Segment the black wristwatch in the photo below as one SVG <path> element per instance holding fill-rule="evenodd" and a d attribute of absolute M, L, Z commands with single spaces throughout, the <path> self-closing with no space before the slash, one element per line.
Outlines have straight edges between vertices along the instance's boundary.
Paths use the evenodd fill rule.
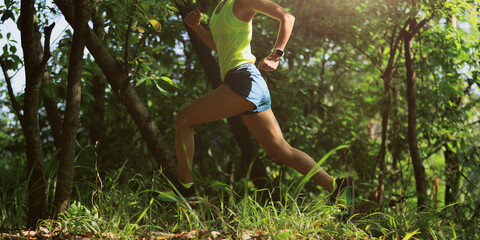
<path fill-rule="evenodd" d="M 276 56 L 280 57 L 280 58 L 284 56 L 284 50 L 277 48 L 275 48 L 272 53 Z"/>

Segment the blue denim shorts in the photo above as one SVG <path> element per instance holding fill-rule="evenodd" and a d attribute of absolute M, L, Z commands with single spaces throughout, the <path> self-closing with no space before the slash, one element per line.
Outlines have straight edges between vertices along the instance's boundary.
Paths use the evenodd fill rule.
<path fill-rule="evenodd" d="M 224 80 L 224 84 L 229 85 L 232 90 L 236 93 L 242 97 L 255 104 L 256 108 L 253 109 L 242 114 L 257 113 L 265 111 L 271 108 L 271 100 L 269 90 L 267 85 L 264 79 L 259 71 L 253 63 L 247 63 L 236 67 L 228 72 Z"/>

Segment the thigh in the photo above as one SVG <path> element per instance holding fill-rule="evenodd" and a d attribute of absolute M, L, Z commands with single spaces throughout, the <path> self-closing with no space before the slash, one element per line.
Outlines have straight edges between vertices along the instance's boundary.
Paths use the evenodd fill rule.
<path fill-rule="evenodd" d="M 275 149 L 279 147 L 285 147 L 289 144 L 284 140 L 284 138 L 278 123 L 271 109 L 258 113 L 248 114 L 242 116 L 245 123 L 254 137 L 265 149 L 268 152 Z"/>
<path fill-rule="evenodd" d="M 195 100 L 179 113 L 183 119 L 188 119 L 188 122 L 192 125 L 196 125 L 231 117 L 251 110 L 255 108 L 254 104 L 232 91 L 228 85 L 222 83 L 222 85 L 210 92 Z"/>

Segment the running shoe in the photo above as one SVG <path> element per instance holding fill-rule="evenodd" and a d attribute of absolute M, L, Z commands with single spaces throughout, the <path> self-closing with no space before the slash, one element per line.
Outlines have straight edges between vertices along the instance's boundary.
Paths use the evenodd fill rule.
<path fill-rule="evenodd" d="M 349 176 L 350 177 L 335 179 L 334 182 L 334 190 L 330 196 L 330 202 L 339 206 L 343 213 L 343 217 L 350 217 L 354 210 L 354 183 L 353 178 Z"/>

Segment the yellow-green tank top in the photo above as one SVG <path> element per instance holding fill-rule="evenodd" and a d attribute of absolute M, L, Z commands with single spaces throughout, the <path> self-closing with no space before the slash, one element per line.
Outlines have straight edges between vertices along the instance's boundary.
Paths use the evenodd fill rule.
<path fill-rule="evenodd" d="M 215 13 L 221 4 L 221 1 L 215 9 L 211 17 L 209 25 L 216 45 L 222 81 L 224 80 L 228 71 L 236 67 L 245 63 L 254 63 L 256 58 L 251 52 L 250 44 L 252 37 L 252 23 L 243 21 L 236 17 L 233 12 L 233 7 L 235 0 L 223 0 L 226 1 L 218 14 Z"/>

